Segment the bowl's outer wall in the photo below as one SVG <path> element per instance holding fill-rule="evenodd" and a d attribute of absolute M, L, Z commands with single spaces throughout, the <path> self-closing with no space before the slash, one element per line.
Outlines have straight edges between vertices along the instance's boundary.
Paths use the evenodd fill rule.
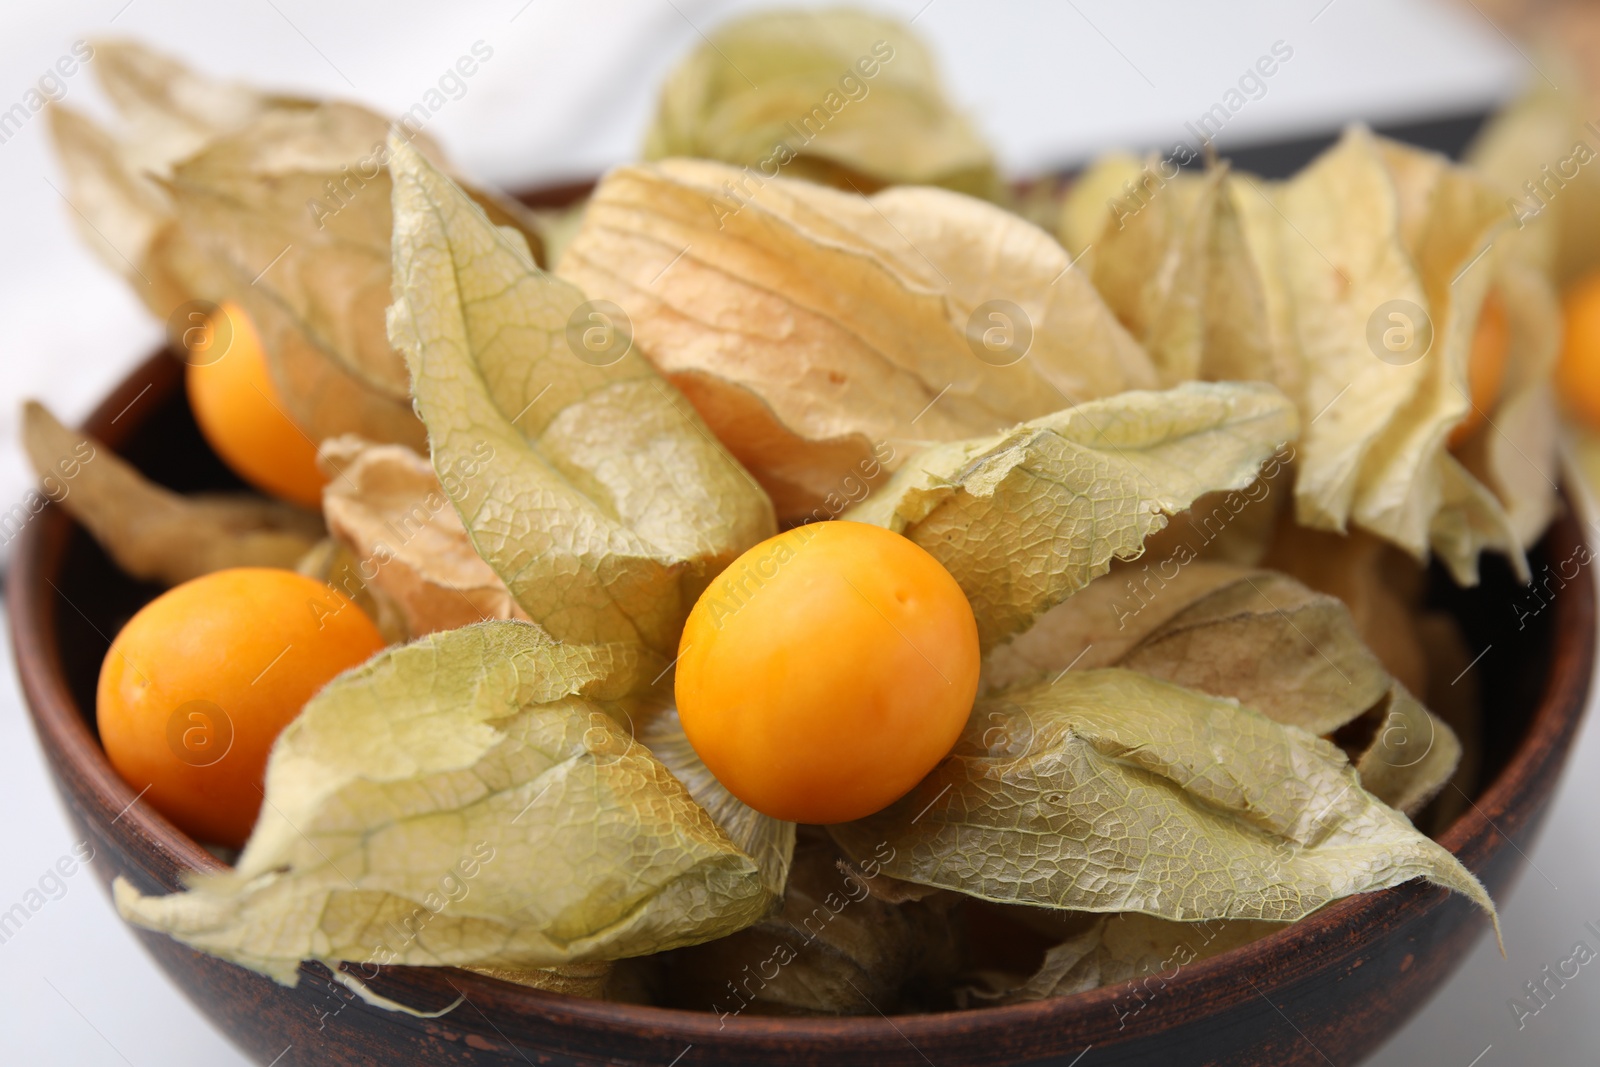
<path fill-rule="evenodd" d="M 1465 899 L 1419 883 L 1344 901 L 1253 945 L 1129 986 L 1015 1007 L 894 1018 L 793 1019 L 737 1017 L 625 1005 L 544 994 L 453 969 L 387 968 L 373 988 L 419 1009 L 441 1008 L 463 995 L 466 1001 L 442 1018 L 424 1020 L 367 1006 L 316 965 L 306 965 L 294 990 L 149 932 L 138 934 L 157 961 L 226 1034 L 263 1064 L 672 1064 L 723 1064 L 938 1065 L 1019 1063 L 1285 1065 L 1357 1062 L 1390 1035 L 1439 985 L 1489 924 Z M 50 768 L 77 831 L 94 845 L 100 878 L 121 874 L 147 893 L 175 890 L 185 870 L 216 869 L 218 862 L 137 799 L 106 762 L 86 715 L 105 637 L 149 591 L 122 580 L 59 508 L 51 504 L 23 531 L 7 587 L 19 673 Z M 1489 759 L 1492 784 L 1441 840 L 1502 897 L 1523 862 L 1514 841 L 1529 842 L 1549 798 L 1585 705 L 1592 666 L 1595 594 L 1587 579 L 1564 588 L 1521 638 L 1530 658 L 1504 655 L 1487 688 L 1509 744 Z M 199 443 L 182 398 L 180 364 L 156 355 L 128 379 L 95 413 L 86 429 L 179 488 L 219 484 L 228 477 Z M 1457 612 L 1477 644 L 1497 638 L 1515 652 L 1508 608 L 1501 619 Z M 1543 545 L 1546 558 L 1568 559 L 1580 543 L 1578 523 L 1564 516 Z"/>

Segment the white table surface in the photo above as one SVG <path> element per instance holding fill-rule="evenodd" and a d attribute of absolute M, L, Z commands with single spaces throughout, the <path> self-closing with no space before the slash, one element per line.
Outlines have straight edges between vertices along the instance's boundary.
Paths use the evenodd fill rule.
<path fill-rule="evenodd" d="M 912 18 L 937 50 L 955 95 L 974 114 L 1014 173 L 1079 160 L 1107 147 L 1168 145 L 1277 40 L 1294 48 L 1293 58 L 1228 126 L 1223 144 L 1322 129 L 1353 119 L 1381 122 L 1463 111 L 1504 100 L 1535 72 L 1473 9 L 1415 0 L 1297 0 L 1005 3 L 909 0 L 878 5 Z M 673 59 L 730 12 L 760 5 L 696 0 L 601 0 L 582 4 L 518 0 L 457 4 L 249 0 L 227 6 L 187 0 L 76 0 L 0 8 L 0 110 L 10 106 L 77 39 L 126 34 L 163 47 L 210 71 L 301 91 L 354 98 L 388 112 L 403 110 L 478 39 L 494 48 L 494 57 L 428 127 L 468 172 L 506 185 L 590 173 L 630 158 L 648 118 L 655 86 Z M 1587 967 L 1519 1031 L 1507 1001 L 1581 939 L 1600 949 L 1583 924 L 1600 921 L 1600 858 L 1593 816 L 1600 811 L 1600 727 L 1586 727 L 1540 839 L 1517 842 L 1534 865 L 1502 909 L 1509 961 L 1485 940 L 1429 1007 L 1370 1062 L 1388 1067 L 1594 1064 L 1600 1061 L 1600 962 Z M 160 332 L 123 286 L 78 244 L 54 184 L 62 185 L 38 115 L 0 148 L 0 503 L 19 499 L 30 483 L 15 443 L 18 401 L 40 396 L 66 418 L 80 418 L 108 386 L 155 345 Z M 4 1063 L 220 1067 L 244 1061 L 148 962 L 86 871 L 80 871 L 0 949 L 0 1060 Z M 0 692 L 0 912 L 19 900 L 72 844 L 13 683 Z M 69 80 L 68 102 L 104 113 L 88 71 Z M 7 640 L 0 671 L 13 675 Z"/>

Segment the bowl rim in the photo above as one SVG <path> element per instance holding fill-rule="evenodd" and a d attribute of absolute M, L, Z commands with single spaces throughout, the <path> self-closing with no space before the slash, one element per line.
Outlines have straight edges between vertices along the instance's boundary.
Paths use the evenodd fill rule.
<path fill-rule="evenodd" d="M 82 781 L 94 810 L 83 814 L 91 824 L 118 825 L 175 873 L 224 871 L 225 865 L 146 804 L 114 771 L 68 686 L 55 629 L 58 602 L 89 618 L 63 595 L 51 577 L 63 560 L 72 520 L 52 501 L 18 535 L 5 585 L 17 674 L 37 736 L 62 791 L 68 773 Z M 908 1014 L 829 1017 L 739 1015 L 729 1024 L 714 1011 L 615 1002 L 544 992 L 453 967 L 384 967 L 384 987 L 425 987 L 406 973 L 440 975 L 471 1002 L 479 996 L 516 1016 L 535 1016 L 555 1025 L 610 1030 L 621 1028 L 694 1043 L 716 1039 L 830 1045 L 926 1040 L 971 1033 L 975 1023 L 1016 1028 L 1116 1011 L 1114 1004 L 1126 996 L 1126 981 L 1083 993 L 1018 1004 Z M 1551 659 L 1525 733 L 1499 773 L 1437 841 L 1477 871 L 1508 846 L 1522 852 L 1509 835 L 1536 821 L 1587 707 L 1594 655 L 1596 591 L 1591 579 L 1553 600 Z M 1444 904 L 1450 892 L 1415 880 L 1395 888 L 1347 897 L 1256 941 L 1183 966 L 1163 986 L 1163 995 L 1196 1006 L 1181 1017 L 1151 1020 L 1160 1031 L 1267 994 L 1250 976 L 1267 974 L 1270 988 L 1289 986 L 1319 970 L 1324 958 L 1317 947 L 1341 942 L 1383 917 L 1397 923 Z M 147 415 L 122 420 L 153 389 L 164 399 L 182 375 L 182 361 L 159 349 L 119 383 L 82 426 L 115 452 L 135 434 Z M 1563 548 L 1587 543 L 1569 508 L 1545 532 Z"/>

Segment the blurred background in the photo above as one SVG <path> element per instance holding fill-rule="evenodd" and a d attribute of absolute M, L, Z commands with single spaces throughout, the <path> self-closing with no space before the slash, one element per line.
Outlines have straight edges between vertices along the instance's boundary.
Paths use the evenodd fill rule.
<path fill-rule="evenodd" d="M 1169 148 L 1275 42 L 1293 50 L 1263 94 L 1234 115 L 1217 140 L 1222 154 L 1324 135 L 1355 119 L 1385 128 L 1441 120 L 1463 136 L 1482 115 L 1547 74 L 1471 0 L 1284 0 L 978 3 L 974 0 L 861 3 L 911 20 L 936 52 L 952 95 L 972 115 L 1012 177 L 1072 167 L 1109 148 Z M 349 98 L 391 115 L 408 109 L 458 57 L 482 41 L 493 55 L 427 128 L 467 175 L 510 190 L 597 173 L 636 156 L 660 81 L 673 63 L 722 20 L 765 4 L 708 0 L 481 0 L 467 4 L 247 0 L 226 6 L 171 0 L 76 0 L 0 10 L 0 112 L 19 101 L 76 41 L 126 36 L 157 46 L 210 74 L 310 95 Z M 33 482 L 16 443 L 18 403 L 31 395 L 73 422 L 161 340 L 162 329 L 78 239 L 41 114 L 0 134 L 0 502 L 18 500 Z M 1600 968 L 1586 968 L 1538 1015 L 1519 1023 L 1507 1005 L 1544 966 L 1566 958 L 1600 916 L 1600 858 L 1592 819 L 1600 809 L 1600 733 L 1590 721 L 1540 839 L 1516 842 L 1533 864 L 1503 909 L 1508 961 L 1486 939 L 1435 1001 L 1372 1062 L 1384 1065 L 1590 1064 L 1600 1048 Z M 92 879 L 80 876 L 0 947 L 0 1043 L 6 1062 L 33 1064 L 225 1065 L 245 1062 L 176 992 L 146 959 Z M 19 898 L 72 844 L 13 683 L 0 690 L 0 911 Z M 66 79 L 65 100 L 96 115 L 108 113 L 89 68 Z M 11 675 L 9 638 L 0 652 L 0 670 Z"/>

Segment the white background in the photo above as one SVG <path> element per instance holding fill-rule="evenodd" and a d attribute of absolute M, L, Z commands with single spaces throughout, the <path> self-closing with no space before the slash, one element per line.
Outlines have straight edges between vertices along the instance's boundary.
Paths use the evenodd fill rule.
<path fill-rule="evenodd" d="M 1014 174 L 1081 160 L 1105 148 L 1167 146 L 1280 39 L 1295 55 L 1227 128 L 1223 145 L 1329 129 L 1353 118 L 1376 122 L 1457 113 L 1503 101 L 1535 74 L 1529 62 L 1472 9 L 1416 0 L 1306 0 L 984 3 L 967 0 L 912 0 L 884 6 L 915 22 L 939 54 L 954 94 L 980 123 Z M 648 117 L 655 88 L 671 62 L 731 12 L 759 5 L 681 0 L 441 4 L 247 0 L 228 5 L 172 0 L 87 0 L 0 10 L 0 110 L 10 106 L 79 38 L 133 35 L 208 71 L 300 92 L 353 98 L 389 113 L 405 110 L 479 39 L 494 49 L 493 57 L 428 126 L 467 173 L 508 186 L 593 173 L 632 156 Z M 1600 730 L 1586 730 L 1539 842 L 1518 842 L 1535 863 L 1503 910 L 1509 961 L 1484 942 L 1435 1001 L 1372 1062 L 1398 1066 L 1592 1065 L 1600 1055 L 1600 963 L 1589 966 L 1519 1032 L 1507 1004 L 1539 970 L 1568 956 L 1586 921 L 1600 921 L 1600 859 L 1591 818 L 1600 810 Z M 47 148 L 42 115 L 0 147 L 0 503 L 18 499 L 29 484 L 15 441 L 18 402 L 36 395 L 73 420 L 157 342 L 160 331 L 124 287 L 80 246 L 69 225 L 70 209 L 48 183 L 65 188 Z M 244 1061 L 180 997 L 141 953 L 85 871 L 0 949 L 0 1054 L 7 1063 L 218 1067 Z M 13 683 L 0 694 L 0 908 L 16 902 L 72 844 Z M 102 112 L 89 66 L 69 81 L 68 102 Z M 7 641 L 0 671 L 12 674 Z"/>

